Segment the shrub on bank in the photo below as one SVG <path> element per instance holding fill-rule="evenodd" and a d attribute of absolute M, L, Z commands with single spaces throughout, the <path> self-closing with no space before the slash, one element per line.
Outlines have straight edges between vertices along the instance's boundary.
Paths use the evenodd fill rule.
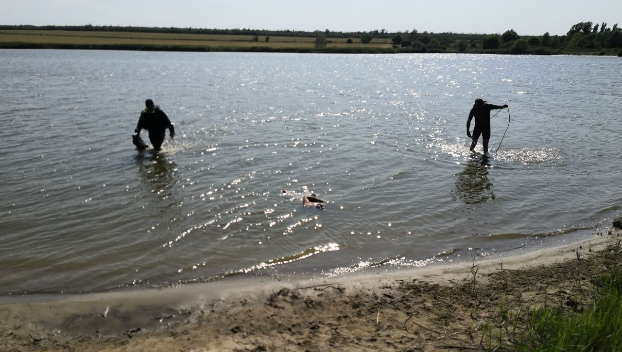
<path fill-rule="evenodd" d="M 517 39 L 513 44 L 511 49 L 511 53 L 514 54 L 522 54 L 526 53 L 529 46 L 527 41 L 523 39 Z"/>

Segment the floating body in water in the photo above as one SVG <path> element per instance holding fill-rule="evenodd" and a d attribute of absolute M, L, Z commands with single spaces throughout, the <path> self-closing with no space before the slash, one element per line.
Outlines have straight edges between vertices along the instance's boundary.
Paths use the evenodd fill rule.
<path fill-rule="evenodd" d="M 324 209 L 324 204 L 326 201 L 321 199 L 317 197 L 317 195 L 311 193 L 310 196 L 307 192 L 306 187 L 304 187 L 304 191 L 302 195 L 302 202 L 304 207 L 315 207 L 318 209 Z M 292 200 L 300 196 L 300 194 L 294 191 L 281 190 L 282 194 L 288 196 L 292 196 Z"/>
<path fill-rule="evenodd" d="M 325 201 L 319 198 L 314 194 L 309 195 L 311 196 L 303 196 L 302 200 L 304 208 L 305 207 L 315 207 L 318 209 L 324 209 L 324 205 Z"/>

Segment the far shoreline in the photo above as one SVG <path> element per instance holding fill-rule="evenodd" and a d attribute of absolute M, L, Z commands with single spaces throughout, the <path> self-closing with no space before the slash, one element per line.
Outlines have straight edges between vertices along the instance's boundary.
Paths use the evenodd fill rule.
<path fill-rule="evenodd" d="M 219 52 L 242 53 L 289 53 L 312 54 L 429 54 L 500 55 L 523 56 L 527 55 L 548 56 L 570 55 L 589 56 L 615 56 L 613 52 L 608 55 L 601 55 L 597 53 L 567 53 L 544 50 L 534 50 L 519 54 L 512 53 L 507 50 L 471 50 L 463 52 L 428 49 L 424 51 L 412 49 L 404 49 L 369 47 L 369 48 L 357 46 L 350 48 L 339 47 L 315 48 L 296 47 L 290 48 L 277 48 L 264 46 L 238 47 L 233 46 L 223 47 L 180 45 L 137 45 L 109 44 L 60 44 L 38 43 L 6 42 L 0 42 L 0 49 L 55 50 L 89 50 L 112 51 L 170 52 L 191 52 L 202 53 Z"/>
<path fill-rule="evenodd" d="M 564 52 L 542 51 L 536 50 L 518 54 L 503 50 L 476 50 L 461 52 L 452 51 L 432 50 L 421 51 L 410 49 L 378 48 L 364 48 L 360 47 L 346 48 L 324 48 L 320 49 L 310 48 L 273 48 L 260 46 L 256 47 L 205 47 L 183 46 L 141 45 L 88 45 L 73 44 L 69 45 L 63 44 L 19 43 L 0 43 L 0 50 L 64 50 L 87 51 L 118 51 L 151 52 L 199 53 L 263 53 L 318 54 L 365 55 L 424 54 L 478 55 L 528 56 L 583 56 L 614 57 L 619 56 L 612 52 L 605 53 L 599 52 Z"/>
<path fill-rule="evenodd" d="M 436 33 L 418 30 L 390 32 L 383 30 L 342 32 L 329 30 L 317 31 L 249 29 L 235 29 L 115 26 L 97 25 L 46 25 L 42 26 L 26 25 L 0 25 L 0 49 L 69 49 L 198 52 L 272 52 L 295 53 L 362 54 L 429 53 L 452 53 L 518 55 L 575 55 L 622 56 L 622 30 L 615 25 L 609 29 L 606 23 L 593 25 L 591 21 L 574 24 L 565 35 L 551 35 L 547 32 L 541 35 L 520 35 L 510 28 L 503 33 L 460 33 L 448 32 Z"/>

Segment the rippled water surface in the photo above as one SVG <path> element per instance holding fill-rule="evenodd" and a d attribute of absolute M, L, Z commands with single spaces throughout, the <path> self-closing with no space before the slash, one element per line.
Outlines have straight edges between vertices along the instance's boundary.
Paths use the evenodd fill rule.
<path fill-rule="evenodd" d="M 551 235 L 571 239 L 620 213 L 622 62 L 619 58 L 443 55 L 324 55 L 212 53 L 153 53 L 104 51 L 0 50 L 0 123 L 0 294 L 23 292 L 63 292 L 96 291 L 135 285 L 155 286 L 210 280 L 237 274 L 280 276 L 296 273 L 335 275 L 374 266 L 417 266 L 442 258 L 472 255 L 474 247 L 487 254 L 519 247 Z M 511 122 L 500 149 L 486 160 L 469 153 L 465 125 L 470 107 L 476 97 L 510 106 Z M 178 138 L 165 143 L 162 153 L 135 151 L 130 138 L 146 98 L 153 98 L 176 124 Z M 508 125 L 508 110 L 503 110 L 492 121 L 491 149 L 495 152 Z M 302 207 L 302 194 L 313 192 L 328 202 L 324 210 Z"/>

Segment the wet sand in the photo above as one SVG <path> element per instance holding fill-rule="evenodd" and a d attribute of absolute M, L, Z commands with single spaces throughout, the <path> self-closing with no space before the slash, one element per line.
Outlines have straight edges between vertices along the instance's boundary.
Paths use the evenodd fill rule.
<path fill-rule="evenodd" d="M 485 350 L 487 327 L 503 324 L 500 307 L 514 312 L 520 319 L 530 308 L 545 304 L 577 310 L 589 303 L 592 291 L 590 280 L 620 263 L 621 255 L 614 256 L 605 248 L 615 244 L 621 233 L 615 230 L 612 234 L 595 235 L 580 243 L 505 256 L 493 256 L 473 262 L 440 263 L 423 268 L 391 271 L 369 269 L 366 273 L 331 279 L 283 282 L 267 279 L 249 279 L 162 289 L 80 295 L 5 297 L 0 300 L 0 351 L 341 351 L 448 351 Z"/>

